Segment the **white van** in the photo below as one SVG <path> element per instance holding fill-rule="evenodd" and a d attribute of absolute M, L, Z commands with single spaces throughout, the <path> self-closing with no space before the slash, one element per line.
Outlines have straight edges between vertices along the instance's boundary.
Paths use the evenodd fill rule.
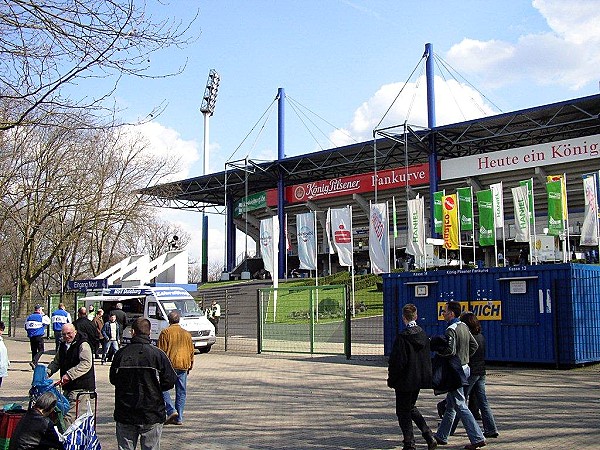
<path fill-rule="evenodd" d="M 103 289 L 101 296 L 88 296 L 83 299 L 86 307 L 94 303 L 96 310 L 101 307 L 104 312 L 104 319 L 106 320 L 110 311 L 114 310 L 116 303 L 120 302 L 123 306 L 123 311 L 127 314 L 128 325 L 123 332 L 123 344 L 127 344 L 131 338 L 131 324 L 137 317 L 145 317 L 151 321 L 151 340 L 155 345 L 162 329 L 168 327 L 167 314 L 175 309 L 181 313 L 180 326 L 191 333 L 194 346 L 200 353 L 208 353 L 216 340 L 214 327 L 201 310 L 192 296 L 184 289 L 180 287 L 159 286 L 155 287 L 147 286 L 135 286 L 135 287 Z"/>

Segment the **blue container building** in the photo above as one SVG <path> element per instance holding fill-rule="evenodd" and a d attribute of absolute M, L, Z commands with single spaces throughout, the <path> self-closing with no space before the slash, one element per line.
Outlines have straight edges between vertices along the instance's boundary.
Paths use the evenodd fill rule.
<path fill-rule="evenodd" d="M 480 320 L 486 341 L 488 361 L 530 363 L 545 363 L 565 367 L 600 361 L 600 266 L 581 264 L 552 264 L 509 267 L 426 271 L 383 274 L 384 306 L 384 352 L 389 355 L 396 333 L 402 328 L 401 311 L 404 304 L 413 303 L 417 306 L 419 317 L 418 322 L 429 335 L 443 334 L 446 326 L 440 313 L 446 301 L 453 300 L 461 302 L 463 310 L 472 310 Z"/>

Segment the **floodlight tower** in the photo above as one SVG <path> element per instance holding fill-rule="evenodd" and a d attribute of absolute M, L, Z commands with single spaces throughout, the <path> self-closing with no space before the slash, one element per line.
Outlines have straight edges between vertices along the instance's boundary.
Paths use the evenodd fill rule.
<path fill-rule="evenodd" d="M 203 175 L 207 175 L 209 170 L 209 117 L 213 115 L 216 103 L 216 99 L 220 82 L 220 76 L 215 69 L 210 69 L 202 103 L 200 109 L 203 115 L 204 129 L 203 158 Z M 202 223 L 202 247 L 201 270 L 201 281 L 208 282 L 208 218 L 207 214 L 203 212 Z"/>

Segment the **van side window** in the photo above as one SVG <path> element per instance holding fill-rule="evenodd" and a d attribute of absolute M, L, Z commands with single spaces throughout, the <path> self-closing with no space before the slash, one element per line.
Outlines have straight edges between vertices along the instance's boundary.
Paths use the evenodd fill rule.
<path fill-rule="evenodd" d="M 148 317 L 154 319 L 161 320 L 165 319 L 164 318 L 159 307 L 157 302 L 149 302 L 148 305 Z"/>

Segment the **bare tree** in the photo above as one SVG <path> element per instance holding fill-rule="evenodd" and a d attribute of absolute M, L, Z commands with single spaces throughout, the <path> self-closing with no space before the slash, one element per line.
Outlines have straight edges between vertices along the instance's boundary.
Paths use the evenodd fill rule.
<path fill-rule="evenodd" d="M 14 168 L 10 181 L 3 183 L 0 200 L 0 233 L 5 245 L 3 252 L 9 256 L 21 298 L 28 302 L 18 301 L 23 309 L 31 302 L 32 284 L 51 268 L 60 280 L 61 287 L 68 280 L 84 273 L 88 276 L 94 276 L 122 256 L 121 238 L 130 225 L 146 221 L 149 212 L 137 190 L 160 181 L 162 177 L 175 169 L 177 162 L 148 155 L 145 142 L 138 136 L 122 137 L 119 127 L 103 130 L 66 128 L 60 115 L 54 114 L 58 126 L 17 127 L 4 134 L 0 163 Z M 15 162 L 7 163 L 6 158 L 14 158 Z"/>
<path fill-rule="evenodd" d="M 161 50 L 172 47 L 184 47 L 196 37 L 189 36 L 191 26 L 195 21 L 198 13 L 188 22 L 184 23 L 172 19 L 157 20 L 145 11 L 146 3 L 133 0 L 5 0 L 0 3 L 0 130 L 6 130 L 19 125 L 49 121 L 57 107 L 112 112 L 104 104 L 116 89 L 122 76 L 158 78 L 181 73 L 185 64 L 170 73 L 151 73 L 151 56 Z M 82 94 L 92 82 L 97 90 L 99 84 L 106 86 L 103 92 L 93 96 Z M 166 9 L 169 5 L 157 0 L 148 0 Z M 164 106 L 158 105 L 148 116 L 156 115 Z M 79 117 L 74 114 L 73 122 Z"/>

